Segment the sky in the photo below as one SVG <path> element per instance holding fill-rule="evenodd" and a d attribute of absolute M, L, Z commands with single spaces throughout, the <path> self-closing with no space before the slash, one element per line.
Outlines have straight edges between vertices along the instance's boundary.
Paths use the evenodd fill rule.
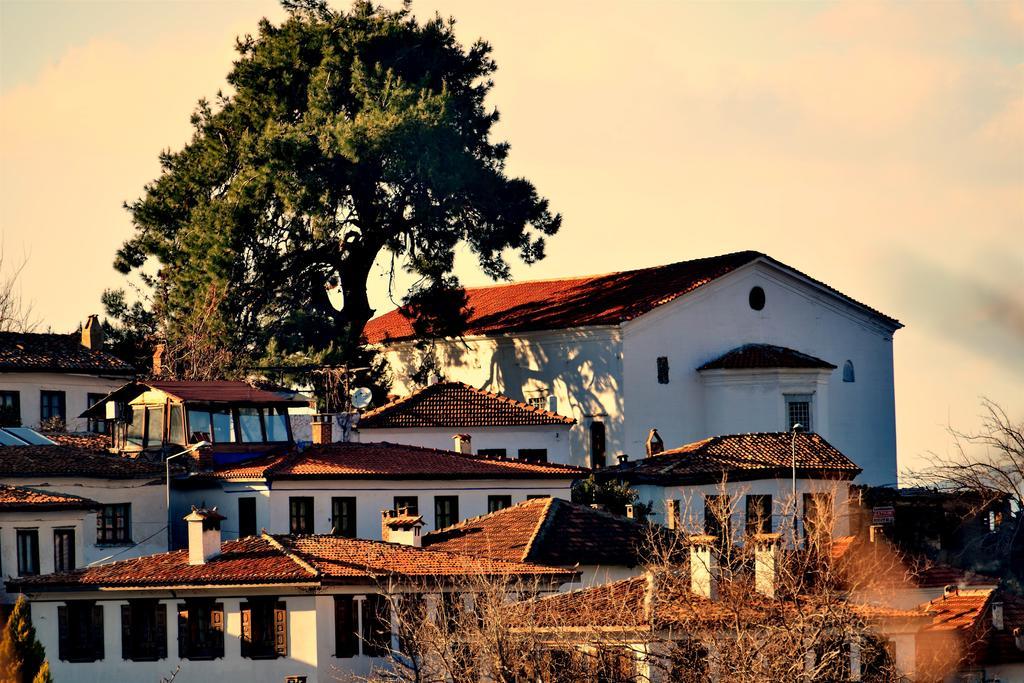
<path fill-rule="evenodd" d="M 464 45 L 482 36 L 493 45 L 498 68 L 490 101 L 503 115 L 496 134 L 511 144 L 510 173 L 530 178 L 565 221 L 540 264 L 513 264 L 516 279 L 546 278 L 621 270 L 746 249 L 761 250 L 904 322 L 894 341 L 900 467 L 915 468 L 931 453 L 946 454 L 953 447 L 946 428 L 976 429 L 983 395 L 1003 405 L 1014 419 L 1024 420 L 1024 2 L 814 3 L 737 3 L 415 0 L 416 14 L 454 16 Z M 184 145 L 195 102 L 224 88 L 236 36 L 254 31 L 260 17 L 282 18 L 280 6 L 268 1 L 62 2 L 0 0 L 0 231 L 6 268 L 26 260 L 21 287 L 44 326 L 67 331 L 99 307 L 101 291 L 126 284 L 111 266 L 115 249 L 132 233 L 123 202 L 134 200 L 159 172 L 157 153 Z M 466 285 L 488 283 L 465 255 L 456 270 Z M 370 293 L 380 312 L 390 308 L 384 277 L 374 276 Z"/>

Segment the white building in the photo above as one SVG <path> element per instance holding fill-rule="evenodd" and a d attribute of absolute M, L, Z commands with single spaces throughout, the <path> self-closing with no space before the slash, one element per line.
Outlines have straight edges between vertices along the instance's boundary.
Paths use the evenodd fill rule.
<path fill-rule="evenodd" d="M 569 570 L 467 556 L 388 543 L 331 536 L 256 536 L 220 543 L 220 514 L 202 509 L 189 515 L 189 549 L 94 567 L 74 573 L 22 578 L 7 582 L 8 590 L 27 594 L 37 637 L 46 650 L 54 680 L 94 683 L 113 681 L 156 681 L 178 670 L 177 681 L 285 681 L 287 676 L 301 676 L 306 683 L 326 682 L 364 675 L 385 664 L 384 655 L 400 648 L 384 591 L 458 590 L 459 581 L 490 572 L 553 590 L 576 574 Z"/>
<path fill-rule="evenodd" d="M 449 449 L 493 457 L 505 457 L 534 462 L 570 463 L 570 430 L 576 421 L 548 410 L 458 382 L 437 382 L 361 415 L 354 440 L 408 444 L 440 449 Z"/>
<path fill-rule="evenodd" d="M 102 419 L 88 420 L 77 416 L 136 373 L 127 363 L 102 350 L 102 331 L 97 316 L 90 316 L 80 334 L 26 333 L 0 332 L 0 425 L 20 425 L 36 428 L 42 423 L 53 425 L 58 421 L 65 424 L 69 431 L 103 433 L 107 427 Z"/>
<path fill-rule="evenodd" d="M 409 320 L 396 310 L 370 321 L 364 331 L 369 342 L 384 347 L 399 393 L 414 392 L 413 373 L 432 363 L 445 378 L 506 395 L 577 419 L 570 446 L 574 464 L 604 466 L 618 453 L 641 454 L 649 429 L 657 427 L 668 443 L 688 443 L 712 434 L 789 430 L 795 420 L 822 435 L 862 466 L 861 483 L 893 484 L 897 481 L 892 340 L 901 323 L 762 253 L 744 252 L 607 275 L 520 283 L 468 289 L 469 322 L 464 337 L 418 344 Z M 763 345 L 747 366 L 722 360 L 720 368 L 704 366 L 750 344 Z"/>

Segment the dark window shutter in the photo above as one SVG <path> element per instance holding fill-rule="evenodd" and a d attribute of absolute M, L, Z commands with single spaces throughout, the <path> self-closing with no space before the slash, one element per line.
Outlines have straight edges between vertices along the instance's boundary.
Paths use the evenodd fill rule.
<path fill-rule="evenodd" d="M 68 607 L 66 606 L 58 606 L 59 653 L 58 654 L 60 660 L 64 661 L 68 661 Z"/>
<path fill-rule="evenodd" d="M 157 659 L 164 659 L 168 657 L 167 628 L 167 605 L 163 603 L 158 603 L 155 608 L 156 614 L 156 627 L 154 636 L 156 640 Z"/>
<path fill-rule="evenodd" d="M 213 632 L 213 655 L 215 658 L 220 657 L 224 657 L 224 610 L 223 603 L 215 603 L 210 613 L 211 623 L 211 629 Z"/>
<path fill-rule="evenodd" d="M 252 631 L 252 609 L 250 603 L 243 603 L 240 610 L 241 616 L 241 656 L 246 658 L 251 657 Z"/>
<path fill-rule="evenodd" d="M 122 659 L 127 660 L 132 659 L 131 636 L 131 605 L 121 605 Z"/>
<path fill-rule="evenodd" d="M 274 609 L 274 646 L 276 655 L 280 657 L 287 657 L 288 652 L 287 643 L 287 611 L 285 602 L 276 602 Z"/>
<path fill-rule="evenodd" d="M 97 604 L 92 607 L 92 653 L 96 661 L 105 659 L 104 644 L 103 605 Z"/>
<path fill-rule="evenodd" d="M 356 629 L 358 623 L 356 614 L 357 604 L 351 596 L 339 595 L 335 597 L 335 656 L 339 658 L 350 658 L 358 654 L 358 636 Z"/>
<path fill-rule="evenodd" d="M 189 641 L 188 618 L 187 604 L 178 604 L 178 655 L 181 660 L 189 657 L 189 650 L 188 645 Z"/>

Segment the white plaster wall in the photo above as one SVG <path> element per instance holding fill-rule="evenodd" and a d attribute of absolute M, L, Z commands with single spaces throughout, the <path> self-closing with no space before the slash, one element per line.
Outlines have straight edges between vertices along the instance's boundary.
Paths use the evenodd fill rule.
<path fill-rule="evenodd" d="M 829 416 L 829 371 L 798 370 L 782 371 L 761 371 L 719 370 L 704 372 L 705 431 L 708 436 L 741 432 L 776 432 L 789 421 L 784 397 L 788 394 L 812 395 L 811 408 L 811 428 L 827 440 L 830 432 Z"/>
<path fill-rule="evenodd" d="M 575 582 L 563 584 L 559 592 L 566 592 L 605 584 L 631 578 L 643 574 L 645 570 L 644 566 L 629 567 L 618 565 L 582 565 L 576 568 L 581 574 L 580 579 Z"/>
<path fill-rule="evenodd" d="M 103 479 L 59 477 L 31 478 L 25 477 L 2 477 L 0 483 L 30 487 L 87 498 L 103 504 L 131 503 L 131 528 L 132 544 L 96 546 L 96 513 L 86 513 L 83 519 L 83 554 L 76 558 L 82 565 L 105 561 L 126 559 L 163 552 L 167 549 L 165 494 L 163 482 L 141 479 Z"/>
<path fill-rule="evenodd" d="M 704 533 L 704 500 L 706 495 L 719 495 L 724 492 L 734 500 L 731 524 L 734 533 L 740 539 L 745 531 L 746 495 L 771 495 L 773 508 L 772 530 L 785 534 L 792 529 L 792 479 L 766 479 L 740 482 L 728 482 L 724 484 L 707 484 L 667 487 L 647 485 L 634 486 L 639 495 L 639 502 L 653 505 L 653 521 L 659 524 L 666 524 L 666 500 L 673 499 L 680 500 L 680 521 L 683 529 L 688 533 Z M 828 493 L 833 496 L 835 528 L 832 535 L 836 537 L 849 535 L 849 482 L 836 482 L 827 480 L 797 479 L 797 499 L 799 507 L 798 533 L 803 536 L 803 493 Z"/>
<path fill-rule="evenodd" d="M 483 427 L 457 429 L 444 428 L 360 429 L 354 436 L 354 441 L 365 442 L 386 442 L 415 445 L 446 450 L 454 450 L 454 433 L 470 434 L 472 453 L 477 453 L 480 449 L 505 448 L 508 457 L 515 458 L 519 449 L 543 448 L 547 450 L 548 462 L 570 465 L 570 425 L 558 426 L 506 427 L 507 428 Z"/>
<path fill-rule="evenodd" d="M 65 373 L 0 373 L 0 390 L 19 391 L 22 426 L 34 428 L 38 426 L 40 419 L 40 391 L 45 390 L 65 391 L 67 426 L 68 431 L 87 431 L 87 420 L 77 417 L 88 408 L 87 393 L 106 394 L 126 383 L 129 378 L 121 377 L 115 378 Z"/>
<path fill-rule="evenodd" d="M 424 518 L 426 532 L 435 529 L 434 496 L 456 494 L 459 498 L 459 517 L 463 519 L 486 514 L 488 495 L 510 495 L 513 504 L 523 501 L 530 495 L 542 495 L 571 500 L 571 480 L 451 480 L 344 480 L 278 481 L 270 488 L 261 490 L 257 499 L 257 525 L 272 533 L 289 533 L 289 498 L 293 496 L 310 496 L 314 498 L 314 533 L 329 533 L 331 529 L 331 497 L 352 496 L 357 498 L 357 533 L 360 538 L 381 540 L 381 510 L 392 509 L 395 496 L 418 496 L 420 513 Z M 177 518 L 184 517 L 192 504 L 216 505 L 227 518 L 222 525 L 225 540 L 233 538 L 232 531 L 237 534 L 238 497 L 256 495 L 251 485 L 226 483 L 222 487 L 174 491 L 171 504 Z"/>
<path fill-rule="evenodd" d="M 705 384 L 695 368 L 745 343 L 766 343 L 788 347 L 820 358 L 838 366 L 815 398 L 816 430 L 865 470 L 858 482 L 880 485 L 896 483 L 895 417 L 891 335 L 874 321 L 846 304 L 825 295 L 769 265 L 754 263 L 623 325 L 623 346 L 627 452 L 642 455 L 649 428 L 657 427 L 668 448 L 720 433 L 787 430 L 782 390 L 771 401 L 754 388 L 747 397 L 737 388 L 708 402 Z M 747 299 L 752 286 L 763 287 L 767 303 L 762 311 L 751 310 Z M 670 383 L 657 383 L 656 357 L 669 358 Z M 847 358 L 854 363 L 856 382 L 842 383 L 842 365 Z"/>
<path fill-rule="evenodd" d="M 0 512 L 0 572 L 5 580 L 18 576 L 17 549 L 16 538 L 18 529 L 34 529 L 38 532 L 39 546 L 39 574 L 54 573 L 54 529 L 73 529 L 75 533 L 75 566 L 84 566 L 86 532 L 82 521 L 87 513 L 82 510 L 53 510 L 55 511 L 19 512 Z M 16 595 L 8 595 L 4 586 L 0 586 L 0 602 L 8 603 L 15 601 Z"/>

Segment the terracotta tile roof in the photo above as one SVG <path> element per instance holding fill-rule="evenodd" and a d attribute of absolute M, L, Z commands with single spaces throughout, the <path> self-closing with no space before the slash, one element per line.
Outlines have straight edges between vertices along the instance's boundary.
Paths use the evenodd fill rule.
<path fill-rule="evenodd" d="M 939 588 L 950 585 L 963 587 L 996 586 L 1000 583 L 1000 578 L 955 567 L 945 564 L 931 564 L 921 567 L 911 568 L 908 572 L 911 583 L 920 588 Z"/>
<path fill-rule="evenodd" d="M 486 557 L 559 566 L 590 565 L 612 565 L 635 566 L 641 565 L 648 527 L 627 518 L 555 498 L 528 500 L 496 512 L 468 519 L 446 528 L 429 532 L 423 536 L 423 546 Z"/>
<path fill-rule="evenodd" d="M 503 395 L 472 387 L 461 382 L 439 382 L 361 415 L 359 428 L 410 428 L 433 427 L 461 428 L 466 427 L 502 426 L 567 425 L 576 423 L 573 418 L 567 417 L 520 402 Z"/>
<path fill-rule="evenodd" d="M 92 433 L 45 432 L 40 432 L 45 436 L 59 445 L 76 448 L 85 451 L 100 453 L 107 453 L 110 442 L 110 437 L 104 434 Z"/>
<path fill-rule="evenodd" d="M 92 500 L 76 496 L 50 492 L 32 488 L 0 484 L 0 512 L 9 511 L 44 510 L 94 510 L 100 508 L 99 504 Z"/>
<path fill-rule="evenodd" d="M 573 479 L 586 476 L 590 470 L 564 465 L 545 463 L 529 463 L 513 460 L 495 460 L 452 452 L 421 447 L 383 442 L 365 443 L 339 443 L 311 446 L 302 451 L 292 451 L 285 455 L 272 455 L 218 468 L 210 472 L 193 475 L 193 479 L 356 479 L 413 479 L 464 478 L 537 479 Z"/>
<path fill-rule="evenodd" d="M 414 578 L 473 576 L 507 576 L 518 575 L 539 577 L 546 576 L 569 580 L 576 575 L 575 571 L 527 563 L 484 558 L 438 550 L 418 548 L 387 542 L 319 535 L 315 536 L 274 536 L 276 540 L 291 553 L 316 568 L 327 582 L 394 574 Z"/>
<path fill-rule="evenodd" d="M 513 622 L 543 629 L 574 628 L 648 628 L 651 623 L 647 602 L 648 576 L 642 575 L 628 579 L 557 594 L 510 605 Z"/>
<path fill-rule="evenodd" d="M 950 652 L 956 652 L 956 658 L 962 658 L 961 665 L 993 665 L 1024 662 L 1024 650 L 1017 647 L 1014 630 L 1024 628 L 1024 598 L 1002 589 L 961 589 L 954 594 L 937 598 L 921 606 L 931 617 L 931 623 L 925 628 L 919 642 L 919 658 L 948 659 Z M 1003 630 L 996 630 L 992 622 L 992 608 L 997 602 L 1003 605 Z"/>
<path fill-rule="evenodd" d="M 105 414 L 105 405 L 111 401 L 129 401 L 151 389 L 162 391 L 185 402 L 196 403 L 225 403 L 238 404 L 277 405 L 281 407 L 303 407 L 309 404 L 308 399 L 292 392 L 278 392 L 261 389 L 240 381 L 195 381 L 145 380 L 126 384 L 109 393 L 100 401 L 86 409 L 80 416 L 84 418 L 102 418 Z"/>
<path fill-rule="evenodd" d="M 936 598 L 923 606 L 932 616 L 932 623 L 924 629 L 930 631 L 968 630 L 976 627 L 985 609 L 993 592 L 992 588 L 979 590 L 961 590 L 952 595 Z"/>
<path fill-rule="evenodd" d="M 127 479 L 163 477 L 163 467 L 151 463 L 78 448 L 58 445 L 38 446 L 0 446 L 0 477 L 22 477 L 37 476 Z"/>
<path fill-rule="evenodd" d="M 791 466 L 791 434 L 787 432 L 715 436 L 674 449 L 668 450 L 654 456 L 606 469 L 598 473 L 603 478 L 620 479 L 633 483 L 651 483 L 667 485 L 720 481 L 724 473 L 734 480 L 767 477 L 789 473 Z M 819 435 L 812 433 L 798 433 L 795 439 L 797 468 L 798 476 L 818 476 L 851 479 L 862 471 L 858 466 Z"/>
<path fill-rule="evenodd" d="M 107 352 L 89 349 L 81 344 L 79 334 L 32 333 L 0 332 L 0 372 L 61 372 L 110 375 L 132 375 L 135 371 L 131 365 Z"/>
<path fill-rule="evenodd" d="M 635 318 L 688 293 L 749 263 L 764 260 L 804 278 L 849 303 L 879 317 L 895 329 L 901 327 L 899 322 L 776 260 L 757 251 L 744 251 L 649 268 L 599 275 L 544 281 L 533 281 L 467 289 L 469 315 L 465 335 L 475 335 L 618 324 Z M 409 320 L 400 308 L 371 320 L 365 327 L 364 334 L 370 344 L 412 338 L 416 335 Z"/>
<path fill-rule="evenodd" d="M 813 356 L 785 347 L 759 343 L 752 343 L 735 348 L 697 368 L 698 371 L 717 369 L 765 369 L 782 368 L 805 369 L 835 369 L 837 366 Z"/>

